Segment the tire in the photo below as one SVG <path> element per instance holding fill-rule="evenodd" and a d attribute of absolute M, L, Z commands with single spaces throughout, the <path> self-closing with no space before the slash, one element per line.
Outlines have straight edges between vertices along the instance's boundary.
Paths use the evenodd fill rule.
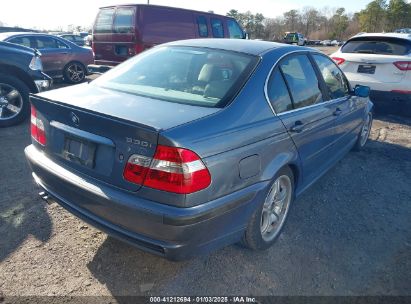
<path fill-rule="evenodd" d="M 369 112 L 365 121 L 358 136 L 357 140 L 353 148 L 354 151 L 361 151 L 364 147 L 366 144 L 371 130 L 373 119 L 373 117 L 372 112 Z"/>
<path fill-rule="evenodd" d="M 86 76 L 86 69 L 82 63 L 73 61 L 73 62 L 68 63 L 65 67 L 63 71 L 63 73 L 65 81 L 71 84 L 77 84 L 83 82 Z"/>
<path fill-rule="evenodd" d="M 29 100 L 29 95 L 30 91 L 27 85 L 19 79 L 13 76 L 5 75 L 0 73 L 0 127 L 5 127 L 15 125 L 21 122 L 28 117 L 30 111 Z"/>
<path fill-rule="evenodd" d="M 294 198 L 294 177 L 290 167 L 284 167 L 276 174 L 268 190 L 264 200 L 261 202 L 253 213 L 247 227 L 242 240 L 242 245 L 253 250 L 264 250 L 269 248 L 276 240 L 280 234 L 285 224 L 290 207 Z M 284 200 L 279 200 L 275 202 L 276 197 L 286 188 L 288 189 L 284 194 Z M 275 210 L 276 210 L 277 217 L 273 215 Z M 268 209 L 272 212 L 267 212 Z M 272 222 L 275 217 L 275 222 Z"/>

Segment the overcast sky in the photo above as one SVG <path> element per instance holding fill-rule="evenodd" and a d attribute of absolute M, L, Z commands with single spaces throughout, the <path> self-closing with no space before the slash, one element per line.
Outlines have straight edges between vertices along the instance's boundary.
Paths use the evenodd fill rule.
<path fill-rule="evenodd" d="M 0 12 L 0 22 L 9 26 L 36 27 L 40 29 L 52 29 L 60 26 L 66 29 L 67 25 L 71 24 L 83 26 L 90 26 L 93 22 L 99 7 L 107 5 L 126 3 L 147 3 L 147 1 L 109 0 L 10 0 L 2 0 Z M 309 0 L 252 0 L 248 1 L 244 0 L 206 0 L 202 1 L 196 0 L 150 0 L 150 4 L 154 4 L 185 8 L 206 11 L 212 10 L 216 13 L 225 15 L 231 9 L 235 9 L 241 12 L 245 12 L 249 10 L 253 13 L 261 13 L 266 17 L 276 17 L 291 9 L 299 9 L 305 6 L 312 6 L 317 8 L 321 8 L 327 6 L 332 8 L 344 6 L 348 12 L 355 12 L 364 8 L 371 0 Z"/>

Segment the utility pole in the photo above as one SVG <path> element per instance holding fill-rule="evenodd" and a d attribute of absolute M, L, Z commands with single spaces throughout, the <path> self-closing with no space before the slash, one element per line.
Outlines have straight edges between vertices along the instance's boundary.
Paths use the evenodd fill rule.
<path fill-rule="evenodd" d="M 150 0 L 147 0 L 147 4 L 149 5 L 150 4 Z"/>

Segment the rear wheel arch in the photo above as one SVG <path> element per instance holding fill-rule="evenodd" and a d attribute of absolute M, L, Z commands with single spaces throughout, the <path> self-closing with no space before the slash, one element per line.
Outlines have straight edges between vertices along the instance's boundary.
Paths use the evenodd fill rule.
<path fill-rule="evenodd" d="M 5 64 L 0 64 L 0 70 L 1 70 L 0 74 L 7 76 L 13 76 L 17 78 L 25 84 L 26 84 L 29 89 L 31 93 L 37 93 L 38 91 L 34 83 L 34 82 L 28 74 L 22 70 L 14 66 L 9 65 Z"/>
<path fill-rule="evenodd" d="M 286 164 L 283 168 L 288 166 L 292 172 L 293 173 L 294 181 L 294 191 L 299 185 L 300 172 L 299 169 L 297 165 L 293 163 Z"/>

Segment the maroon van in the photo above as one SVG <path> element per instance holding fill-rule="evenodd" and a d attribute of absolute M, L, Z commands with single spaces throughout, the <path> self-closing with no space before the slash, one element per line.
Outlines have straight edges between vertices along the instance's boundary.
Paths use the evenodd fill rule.
<path fill-rule="evenodd" d="M 216 14 L 184 9 L 153 5 L 133 4 L 131 5 L 119 5 L 100 8 L 99 12 L 94 22 L 92 46 L 95 54 L 95 64 L 89 69 L 94 72 L 107 70 L 108 66 L 113 66 L 147 49 L 159 44 L 177 40 L 197 38 L 233 38 L 246 39 L 246 34 L 233 18 Z"/>

